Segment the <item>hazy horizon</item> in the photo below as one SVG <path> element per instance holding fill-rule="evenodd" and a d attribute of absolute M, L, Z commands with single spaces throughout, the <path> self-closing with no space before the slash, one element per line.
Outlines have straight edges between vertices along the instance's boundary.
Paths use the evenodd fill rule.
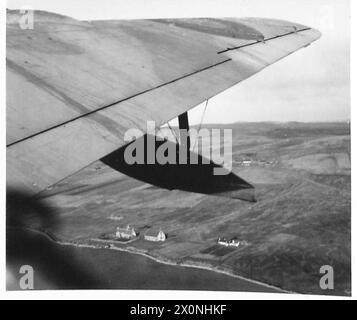
<path fill-rule="evenodd" d="M 226 126 L 240 124 L 277 124 L 275 125 L 284 124 L 298 124 L 302 125 L 305 124 L 310 125 L 317 124 L 349 124 L 350 126 L 350 120 L 338 120 L 336 121 L 237 121 L 224 123 L 210 122 L 205 122 L 201 125 L 204 126 L 212 126 L 210 125 Z M 179 126 L 176 124 L 172 125 L 170 121 L 171 126 L 175 128 Z M 196 123 L 191 126 L 199 126 L 200 124 L 201 123 Z M 167 125 L 165 125 L 161 127 L 165 127 Z M 169 128 L 168 125 L 167 128 Z"/>

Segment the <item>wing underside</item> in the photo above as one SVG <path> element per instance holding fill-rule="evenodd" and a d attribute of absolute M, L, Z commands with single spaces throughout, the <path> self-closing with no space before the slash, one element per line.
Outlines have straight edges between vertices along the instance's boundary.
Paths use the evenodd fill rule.
<path fill-rule="evenodd" d="M 190 19 L 111 21 L 84 22 L 44 12 L 35 12 L 35 25 L 33 30 L 21 30 L 17 22 L 20 14 L 16 11 L 9 11 L 7 17 L 7 185 L 33 194 L 38 192 L 124 145 L 124 133 L 131 128 L 146 130 L 147 121 L 152 120 L 159 126 L 256 73 L 271 64 L 318 39 L 321 35 L 318 31 L 304 26 L 284 21 L 251 18 L 243 19 Z"/>

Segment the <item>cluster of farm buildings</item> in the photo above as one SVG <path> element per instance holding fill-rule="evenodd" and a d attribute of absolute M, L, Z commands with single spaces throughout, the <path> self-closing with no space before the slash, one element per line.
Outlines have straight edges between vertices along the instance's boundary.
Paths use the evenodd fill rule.
<path fill-rule="evenodd" d="M 227 246 L 238 247 L 240 245 L 240 241 L 236 238 L 233 238 L 229 240 L 225 238 L 218 238 L 218 239 L 217 243 L 221 245 Z"/>
<path fill-rule="evenodd" d="M 256 154 L 252 153 L 248 153 L 248 154 L 243 155 L 234 161 L 234 163 L 240 166 L 248 167 L 251 166 L 255 165 L 256 166 L 270 166 L 275 164 L 276 162 L 277 161 L 269 160 L 259 159 Z"/>
<path fill-rule="evenodd" d="M 144 235 L 144 239 L 148 241 L 159 242 L 165 241 L 167 237 L 167 235 L 163 232 L 161 228 L 155 228 L 155 227 L 147 230 Z M 134 228 L 129 226 L 123 227 L 125 228 L 117 227 L 115 235 L 117 239 L 128 240 L 134 239 L 140 235 L 136 232 Z"/>

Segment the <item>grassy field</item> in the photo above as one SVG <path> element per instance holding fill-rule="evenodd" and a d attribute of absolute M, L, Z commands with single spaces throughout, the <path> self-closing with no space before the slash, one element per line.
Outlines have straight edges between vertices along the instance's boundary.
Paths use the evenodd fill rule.
<path fill-rule="evenodd" d="M 88 241 L 105 233 L 113 233 L 117 225 L 124 226 L 128 224 L 139 230 L 145 230 L 151 226 L 160 227 L 169 236 L 165 243 L 150 243 L 140 238 L 129 245 L 154 256 L 179 261 L 197 261 L 285 289 L 302 293 L 349 295 L 351 288 L 350 224 L 351 220 L 350 141 L 350 128 L 348 123 L 313 123 L 309 124 L 293 123 L 280 124 L 274 123 L 238 123 L 220 127 L 233 129 L 233 171 L 240 177 L 255 186 L 257 203 L 175 190 L 171 191 L 153 187 L 117 172 L 100 162 L 95 163 L 43 193 L 42 198 L 57 210 L 59 224 L 47 227 L 49 233 L 61 239 L 76 241 Z M 334 267 L 335 290 L 324 291 L 319 288 L 320 267 L 327 264 Z M 237 248 L 219 248 L 215 246 L 218 237 L 237 237 L 248 244 Z M 239 166 L 239 160 L 247 156 L 258 161 L 247 167 Z"/>

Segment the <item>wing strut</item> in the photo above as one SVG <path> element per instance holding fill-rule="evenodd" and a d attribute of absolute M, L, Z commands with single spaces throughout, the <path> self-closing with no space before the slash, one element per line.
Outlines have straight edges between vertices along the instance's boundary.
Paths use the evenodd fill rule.
<path fill-rule="evenodd" d="M 169 122 L 167 122 L 168 127 L 170 128 L 171 132 L 173 135 L 175 139 L 177 144 L 179 143 L 177 136 L 175 132 L 172 128 Z"/>
<path fill-rule="evenodd" d="M 186 149 L 189 153 L 190 149 L 190 141 L 189 128 L 188 113 L 186 112 L 178 116 L 180 138 L 180 140 L 182 147 L 186 148 Z"/>
<path fill-rule="evenodd" d="M 207 98 L 205 106 L 201 119 L 198 131 L 198 133 L 200 132 L 202 125 L 205 114 L 208 104 L 208 100 L 209 101 Z M 194 150 L 196 145 L 198 136 L 197 136 L 195 140 L 194 146 L 193 146 L 192 150 Z"/>

